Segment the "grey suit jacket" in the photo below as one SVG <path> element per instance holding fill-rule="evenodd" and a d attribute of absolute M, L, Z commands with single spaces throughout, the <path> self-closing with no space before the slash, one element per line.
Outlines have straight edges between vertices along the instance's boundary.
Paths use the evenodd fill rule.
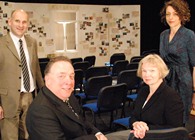
<path fill-rule="evenodd" d="M 29 135 L 29 140 L 98 140 L 96 139 L 95 134 L 100 131 L 89 122 L 87 121 L 82 117 L 82 112 L 81 108 L 78 103 L 77 99 L 72 94 L 69 99 L 70 103 L 74 110 L 79 116 L 79 120 L 67 105 L 66 103 L 61 100 L 50 91 L 47 87 L 43 87 L 30 106 L 27 113 L 26 122 L 27 128 Z"/>
<path fill-rule="evenodd" d="M 3 107 L 4 111 L 4 117 L 9 118 L 15 116 L 17 109 L 19 105 L 20 92 L 21 82 L 21 64 L 17 51 L 11 38 L 9 34 L 2 37 L 0 37 L 0 105 Z M 24 37 L 26 41 L 30 59 L 30 70 L 31 70 L 35 85 L 37 84 L 40 88 L 45 84 L 41 75 L 40 68 L 38 60 L 37 51 L 37 41 L 28 35 Z"/>

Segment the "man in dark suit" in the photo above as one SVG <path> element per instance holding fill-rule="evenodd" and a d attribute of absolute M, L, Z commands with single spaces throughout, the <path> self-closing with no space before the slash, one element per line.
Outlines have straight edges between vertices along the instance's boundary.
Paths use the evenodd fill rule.
<path fill-rule="evenodd" d="M 74 69 L 69 58 L 63 56 L 59 56 L 54 58 L 50 60 L 45 69 L 45 85 L 40 91 L 30 106 L 28 111 L 26 120 L 27 128 L 29 135 L 29 140 L 74 140 L 108 140 L 96 127 L 94 127 L 91 123 L 84 119 L 82 115 L 82 111 L 78 102 L 73 93 L 74 85 L 75 81 L 74 80 L 75 72 L 74 74 Z"/>
<path fill-rule="evenodd" d="M 8 21 L 8 24 L 10 28 L 10 32 L 7 35 L 0 37 L 0 97 L 0 111 L 1 133 L 1 140 L 18 140 L 18 130 L 20 127 L 20 133 L 21 139 L 28 139 L 28 135 L 25 122 L 26 114 L 28 107 L 31 103 L 33 99 L 32 95 L 36 89 L 36 85 L 38 85 L 40 89 L 44 84 L 41 74 L 37 54 L 37 44 L 36 40 L 32 38 L 28 35 L 24 35 L 28 28 L 29 20 L 28 14 L 24 10 L 18 9 L 20 10 L 14 10 L 11 14 L 11 16 Z M 23 65 L 28 74 L 28 89 L 25 88 L 25 75 L 22 70 L 23 70 Z M 21 56 L 25 57 L 25 66 L 22 62 Z M 23 49 L 23 54 L 21 55 L 20 50 L 20 45 Z"/>

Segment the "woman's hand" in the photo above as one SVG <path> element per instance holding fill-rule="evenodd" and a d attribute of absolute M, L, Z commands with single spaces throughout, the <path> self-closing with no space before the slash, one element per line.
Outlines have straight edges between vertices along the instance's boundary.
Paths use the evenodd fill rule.
<path fill-rule="evenodd" d="M 148 132 L 149 128 L 146 123 L 141 121 L 136 121 L 138 122 L 134 122 L 133 125 L 133 130 L 129 132 L 134 133 L 134 136 L 137 138 L 141 138 L 141 139 L 145 137 L 145 134 L 147 130 Z"/>

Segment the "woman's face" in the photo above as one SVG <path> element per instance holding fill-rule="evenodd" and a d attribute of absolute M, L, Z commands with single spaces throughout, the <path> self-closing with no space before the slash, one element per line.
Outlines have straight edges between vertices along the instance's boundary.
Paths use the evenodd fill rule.
<path fill-rule="evenodd" d="M 141 68 L 142 72 L 142 78 L 144 82 L 145 83 L 150 86 L 150 85 L 154 85 L 157 84 L 162 81 L 161 74 L 158 68 L 153 64 L 147 62 L 142 64 L 142 70 Z"/>
<path fill-rule="evenodd" d="M 173 28 L 176 27 L 181 26 L 181 22 L 180 17 L 179 17 L 177 12 L 174 10 L 172 6 L 168 6 L 166 10 L 166 20 L 167 24 L 171 27 L 169 28 Z"/>

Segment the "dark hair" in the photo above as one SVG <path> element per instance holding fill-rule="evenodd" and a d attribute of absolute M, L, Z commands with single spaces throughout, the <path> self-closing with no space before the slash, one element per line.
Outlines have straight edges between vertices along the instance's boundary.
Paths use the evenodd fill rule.
<path fill-rule="evenodd" d="M 45 70 L 44 71 L 44 75 L 47 75 L 49 72 L 53 64 L 60 61 L 68 62 L 72 65 L 71 61 L 68 57 L 64 56 L 56 56 L 58 57 L 51 58 L 47 65 L 46 66 Z"/>
<path fill-rule="evenodd" d="M 165 24 L 166 25 L 167 25 L 166 20 L 166 10 L 168 6 L 171 6 L 177 13 L 181 21 L 181 24 L 184 25 L 185 25 L 185 23 L 190 21 L 190 11 L 188 3 L 184 0 L 168 0 L 170 1 L 166 1 L 163 8 L 162 8 L 160 12 L 161 18 L 161 22 Z"/>

